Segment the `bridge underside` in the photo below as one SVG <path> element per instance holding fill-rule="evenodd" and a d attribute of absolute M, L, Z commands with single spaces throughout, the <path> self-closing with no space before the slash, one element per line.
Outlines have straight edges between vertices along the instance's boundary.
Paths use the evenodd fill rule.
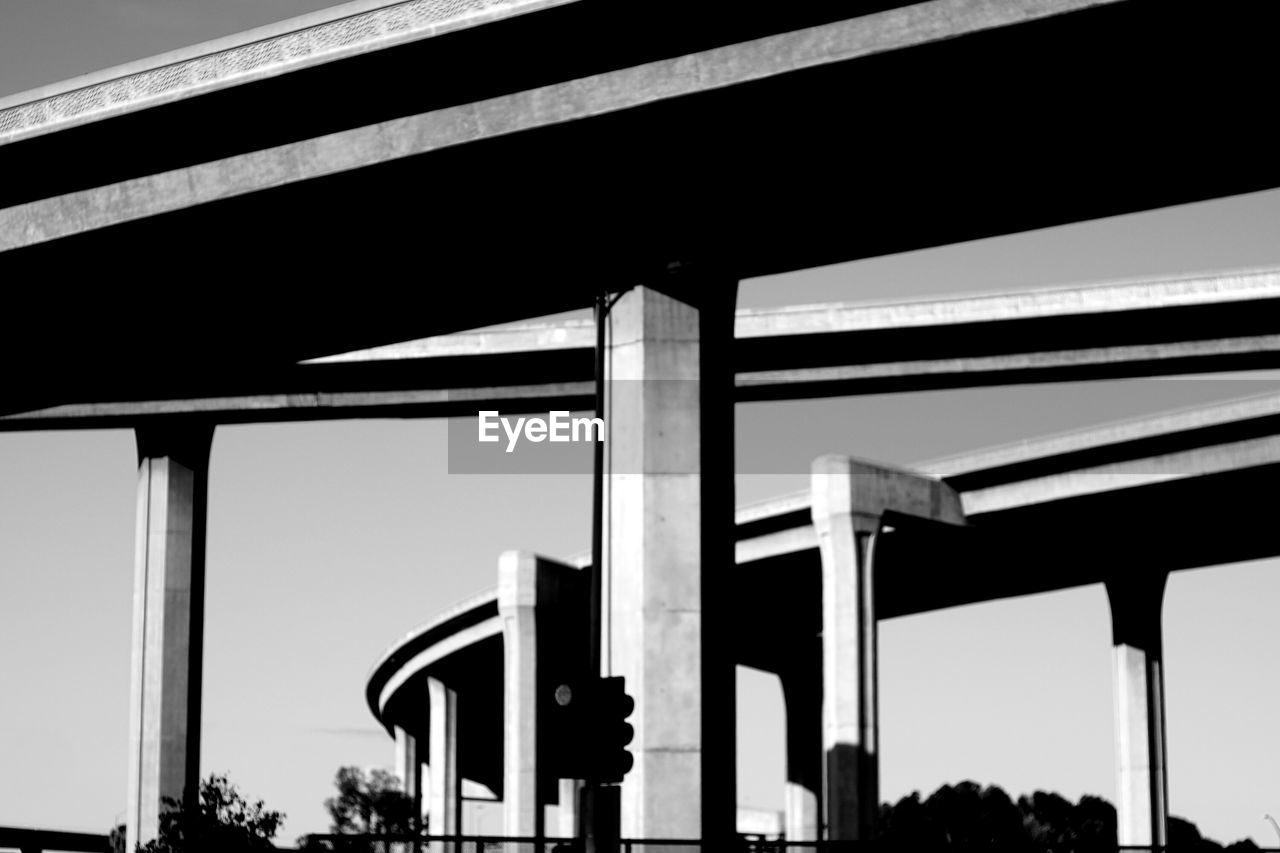
<path fill-rule="evenodd" d="M 881 620 L 951 607 L 1097 584 L 1131 581 L 1134 573 L 1156 577 L 1166 572 L 1276 556 L 1280 550 L 1273 523 L 1274 508 L 1264 500 L 1239 498 L 1267 494 L 1280 474 L 1280 463 L 1201 477 L 1189 478 L 973 516 L 963 529 L 892 513 L 885 517 L 893 532 L 883 534 L 877 553 L 875 610 Z M 816 547 L 735 566 L 719 587 L 731 603 L 734 663 L 795 679 L 797 662 L 812 657 L 813 645 L 822 630 L 822 564 Z M 459 773 L 503 798 L 503 644 L 497 636 L 453 654 L 421 672 L 394 693 L 381 716 L 383 724 L 405 728 L 426 744 L 429 719 L 426 683 L 429 676 L 457 687 L 459 699 Z M 1186 535 L 1169 536 L 1171 518 Z M 555 791 L 542 792 L 553 803 Z"/>
<path fill-rule="evenodd" d="M 890 519 L 895 532 L 885 534 L 877 552 L 876 609 L 881 619 L 917 614 L 944 608 L 1102 583 L 1128 572 L 1161 572 L 1265 558 L 1280 554 L 1280 541 L 1274 533 L 1274 506 L 1259 497 L 1273 491 L 1280 465 L 1268 465 L 1233 472 L 1174 481 L 970 517 L 971 527 L 958 528 L 901 517 Z M 821 567 L 816 548 L 736 566 L 733 584 L 725 584 L 733 598 L 740 663 L 771 672 L 782 672 L 796 649 L 821 631 Z M 1171 525 L 1184 535 L 1170 536 Z"/>
<path fill-rule="evenodd" d="M 7 412 L 84 400 L 244 394 L 280 386 L 277 378 L 303 358 L 583 307 L 597 289 L 628 286 L 675 260 L 705 259 L 744 278 L 1279 186 L 1280 167 L 1268 138 L 1245 126 L 1258 109 L 1254 83 L 1269 76 L 1274 9 L 1259 3 L 1174 4 L 1130 1 L 781 74 L 627 108 L 263 189 L 0 253 L 0 271 L 29 318 L 0 344 L 0 361 L 24 367 L 4 395 Z M 167 115 L 160 107 L 75 129 L 76 156 L 87 160 Z M 106 166 L 79 171 L 90 193 L 56 202 L 56 219 L 74 222 L 129 196 L 127 184 L 103 185 Z M 43 136 L 0 147 L 0 163 L 45 174 L 65 164 L 40 155 L 58 149 Z M 838 23 L 785 34 L 776 47 L 813 51 Z M 308 78 L 291 76 L 272 91 L 310 92 Z M 946 18 L 933 4 L 922 4 L 922 29 Z M 765 61 L 727 47 L 721 63 Z M 230 90 L 197 101 L 224 105 L 240 97 Z M 170 174 L 175 183 L 196 180 L 183 166 Z M 10 204 L 42 197 L 33 187 Z M 201 129 L 186 106 L 187 128 Z"/>
<path fill-rule="evenodd" d="M 652 476 L 610 502 L 608 575 L 639 594 L 610 599 L 611 667 L 638 691 L 637 765 L 624 788 L 624 825 L 632 836 L 726 839 L 733 833 L 733 663 L 780 672 L 795 704 L 797 838 L 866 839 L 875 821 L 875 620 L 1011 595 L 1106 581 L 1112 600 L 1118 695 L 1145 697 L 1116 719 L 1150 754 L 1120 754 L 1122 843 L 1163 843 L 1159 606 L 1167 570 L 1274 554 L 1262 502 L 1214 499 L 1268 493 L 1276 457 L 1243 469 L 989 512 L 973 511 L 961 530 L 960 485 L 839 456 L 815 464 L 810 545 L 789 555 L 733 565 L 732 447 L 705 425 L 732 423 L 734 355 L 749 363 L 762 353 L 733 342 L 732 294 L 737 280 L 1280 186 L 1273 141 L 1250 125 L 1271 72 L 1277 8 L 1255 3 L 1182 4 L 1147 0 L 957 0 L 857 6 L 866 16 L 842 21 L 826 4 L 751 4 L 724 30 L 717 9 L 685 26 L 675 4 L 649 7 L 640 31 L 631 4 L 584 0 L 513 22 L 128 113 L 0 146 L 0 171 L 19 177 L 0 190 L 0 276 L 25 313 L 0 343 L 6 377 L 0 415 L 77 403 L 237 397 L 292 389 L 300 360 L 584 307 L 596 292 L 640 285 L 620 300 L 608 364 L 637 380 L 662 363 L 703 384 L 696 398 L 673 403 L 645 384 L 611 456 L 663 457 Z M 139 425 L 139 504 L 129 842 L 155 836 L 161 796 L 193 789 L 199 765 L 199 692 L 208 466 L 214 418 L 192 416 Z M 482 673 L 526 674 L 536 662 L 536 594 L 501 602 L 502 657 L 491 637 L 403 685 L 392 712 L 441 708 L 428 723 L 437 775 L 523 789 L 513 819 L 538 831 L 537 731 L 528 736 L 533 679 L 506 678 L 477 691 L 462 689 Z M 1239 338 L 1275 331 L 1237 308 L 1213 312 Z M 863 507 L 853 468 L 897 485 Z M 647 49 L 617 55 L 602 32 L 623 32 Z M 678 476 L 677 456 L 697 458 L 698 486 Z M 499 56 L 515 75 L 464 73 Z M 938 521 L 915 522 L 889 505 L 900 498 Z M 1085 345 L 1114 344 L 1101 322 Z M 1200 332 L 1169 329 L 1173 343 Z"/>
<path fill-rule="evenodd" d="M 457 740 L 466 746 L 457 751 L 457 770 L 461 777 L 484 785 L 501 799 L 503 789 L 503 645 L 500 637 L 494 637 L 464 648 L 441 661 L 431 669 L 430 676 L 452 685 L 466 685 L 466 689 L 458 691 Z M 431 707 L 426 672 L 407 681 L 387 703 L 385 721 L 394 721 L 415 736 L 424 747 L 419 756 L 423 763 L 431 763 L 432 757 L 427 749 Z"/>

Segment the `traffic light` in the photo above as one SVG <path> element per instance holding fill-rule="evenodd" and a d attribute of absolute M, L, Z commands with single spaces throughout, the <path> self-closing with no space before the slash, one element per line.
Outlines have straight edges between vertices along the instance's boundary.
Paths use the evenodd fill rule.
<path fill-rule="evenodd" d="M 585 779 L 591 771 L 591 758 L 592 744 L 590 738 L 583 736 L 590 728 L 590 678 L 571 678 L 553 680 L 546 685 L 542 705 L 543 710 L 539 723 L 542 751 L 538 766 L 546 775 L 544 782 L 552 791 L 558 778 Z"/>
<path fill-rule="evenodd" d="M 625 679 L 621 677 L 600 678 L 596 683 L 592 714 L 596 748 L 593 755 L 594 773 L 590 778 L 595 782 L 612 783 L 620 782 L 634 764 L 633 757 L 627 748 L 634 737 L 634 729 L 626 720 L 635 709 L 634 700 L 625 691 Z"/>
<path fill-rule="evenodd" d="M 546 755 L 547 765 L 553 776 L 560 778 L 578 778 L 597 783 L 617 783 L 632 767 L 635 761 L 627 748 L 634 737 L 634 729 L 626 720 L 634 710 L 635 702 L 625 691 L 625 679 L 621 677 L 567 679 L 555 685 L 548 702 L 545 723 L 549 751 Z"/>

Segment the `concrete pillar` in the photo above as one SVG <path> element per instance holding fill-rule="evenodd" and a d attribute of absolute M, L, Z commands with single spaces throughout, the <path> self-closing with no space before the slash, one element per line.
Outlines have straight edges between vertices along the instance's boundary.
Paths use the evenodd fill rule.
<path fill-rule="evenodd" d="M 1112 612 L 1117 781 L 1117 843 L 1123 846 L 1163 845 L 1167 843 L 1168 809 L 1161 614 L 1167 572 L 1126 575 L 1106 582 Z"/>
<path fill-rule="evenodd" d="M 812 516 L 818 540 L 822 566 L 822 736 L 826 837 L 831 840 L 868 840 L 873 838 L 878 806 L 878 669 L 874 547 L 887 514 L 893 513 L 955 524 L 964 523 L 959 496 L 945 484 L 917 473 L 841 456 L 826 456 L 815 460 L 812 470 Z"/>
<path fill-rule="evenodd" d="M 557 835 L 562 838 L 572 838 L 577 835 L 578 827 L 578 803 L 582 784 L 582 780 L 562 779 L 559 782 Z"/>
<path fill-rule="evenodd" d="M 539 788 L 538 747 L 538 694 L 539 678 L 538 619 L 539 559 L 533 554 L 513 551 L 502 554 L 499 562 L 498 605 L 503 627 L 504 659 L 504 743 L 503 786 L 504 834 L 510 836 L 535 836 L 543 833 L 543 813 Z"/>
<path fill-rule="evenodd" d="M 504 835 L 530 837 L 545 835 L 545 808 L 559 787 L 556 758 L 567 746 L 556 742 L 545 715 L 554 705 L 555 686 L 582 678 L 586 672 L 588 574 L 579 569 L 526 552 L 505 552 L 499 560 L 498 607 L 502 621 L 504 652 L 504 710 L 503 771 Z M 576 827 L 570 827 L 569 836 L 576 835 Z M 567 812 L 572 820 L 576 809 Z"/>
<path fill-rule="evenodd" d="M 787 841 L 818 841 L 821 836 L 822 745 L 821 658 L 821 638 L 817 637 L 813 649 L 798 650 L 799 664 L 781 677 L 785 704 L 787 778 L 784 799 L 784 833 Z"/>
<path fill-rule="evenodd" d="M 565 745 L 550 743 L 551 735 L 542 721 L 543 710 L 553 703 L 556 685 L 582 676 L 586 669 L 588 575 L 582 570 L 526 552 L 505 552 L 499 560 L 498 607 L 502 621 L 504 652 L 504 714 L 503 769 L 504 835 L 527 837 L 545 835 L 545 808 L 556 789 L 554 753 Z"/>
<path fill-rule="evenodd" d="M 824 522 L 818 527 L 823 567 L 823 668 L 822 747 L 824 757 L 826 820 L 827 838 L 835 840 L 869 840 L 878 803 L 878 741 L 876 679 L 876 623 L 871 547 L 880 523 L 879 516 L 843 512 L 822 515 Z"/>
<path fill-rule="evenodd" d="M 428 678 L 429 718 L 429 804 L 428 808 L 429 834 L 437 836 L 452 836 L 460 833 L 461 782 L 457 765 L 457 693 L 436 678 Z M 435 841 L 432 845 L 432 853 L 453 853 L 453 845 Z"/>
<path fill-rule="evenodd" d="M 415 832 L 421 830 L 422 806 L 422 766 L 418 753 L 418 746 L 416 737 L 400 727 L 394 727 L 396 753 L 395 760 L 396 772 L 401 781 L 403 790 L 412 803 L 411 819 L 413 823 L 411 827 Z"/>
<path fill-rule="evenodd" d="M 208 463 L 213 431 L 210 425 L 173 424 L 137 430 L 139 466 L 135 564 L 126 844 L 130 850 L 157 837 L 165 799 L 195 804 L 198 800 L 207 481 Z"/>
<path fill-rule="evenodd" d="M 733 580 L 733 366 L 729 363 L 736 281 L 684 267 L 659 280 L 620 295 L 607 318 L 607 361 L 604 598 L 608 617 L 603 644 L 606 673 L 623 676 L 636 703 L 632 752 L 636 763 L 622 785 L 622 833 L 624 837 L 702 838 L 713 844 L 725 842 L 736 831 L 735 675 L 721 588 Z"/>

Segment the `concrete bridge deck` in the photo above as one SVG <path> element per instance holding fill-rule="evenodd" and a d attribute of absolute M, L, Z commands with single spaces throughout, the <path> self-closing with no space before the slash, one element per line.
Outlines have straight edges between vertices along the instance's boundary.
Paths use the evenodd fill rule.
<path fill-rule="evenodd" d="M 0 277 L 24 285 L 26 322 L 0 343 L 0 363 L 26 365 L 5 390 L 5 406 L 29 410 L 83 400 L 148 400 L 278 393 L 257 381 L 307 358 L 581 308 L 600 289 L 621 289 L 678 261 L 706 263 L 745 278 L 1280 186 L 1280 164 L 1260 134 L 1226 132 L 1265 101 L 1276 9 L 1270 4 L 1063 0 L 738 4 L 732 15 L 686 4 L 589 0 L 485 4 L 482 17 L 432 18 L 433 2 L 360 3 L 327 22 L 308 21 L 127 70 L 119 76 L 9 99 L 0 163 Z M 126 291 L 104 284 L 103 270 L 130 282 Z M 831 198 L 858 199 L 833 213 Z M 318 298 L 317 282 L 340 284 Z M 1162 164 L 1179 162 L 1176 181 Z"/>
<path fill-rule="evenodd" d="M 1184 278 L 945 297 L 907 302 L 839 303 L 737 310 L 734 356 L 738 401 L 809 398 L 950 388 L 1280 367 L 1280 270 L 1228 271 Z M 151 400 L 101 399 L 28 409 L 0 404 L 0 430 L 125 427 L 172 415 L 199 415 L 220 423 L 360 417 L 449 417 L 495 407 L 512 413 L 593 407 L 592 352 L 596 338 L 592 320 L 570 320 L 457 333 L 317 358 L 257 377 L 258 393 Z"/>

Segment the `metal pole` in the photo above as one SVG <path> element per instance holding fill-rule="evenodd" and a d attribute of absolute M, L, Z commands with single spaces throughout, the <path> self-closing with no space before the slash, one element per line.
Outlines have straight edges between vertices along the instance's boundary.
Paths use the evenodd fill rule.
<path fill-rule="evenodd" d="M 589 580 L 589 607 L 588 680 L 593 683 L 601 676 L 602 670 L 603 549 L 603 527 L 604 443 L 597 440 L 594 448 L 592 542 L 591 574 Z M 620 788 L 601 784 L 598 780 L 587 778 L 580 792 L 579 825 L 586 853 L 619 853 Z M 597 295 L 595 302 L 596 341 L 595 348 L 595 403 L 596 417 L 605 419 L 605 384 L 606 324 L 610 303 L 608 293 Z"/>
<path fill-rule="evenodd" d="M 589 601 L 588 676 L 593 679 L 601 674 L 601 643 L 603 564 L 603 485 L 604 441 L 596 440 L 593 450 L 593 489 L 591 574 L 589 580 Z M 608 294 L 600 294 L 595 297 L 594 309 L 596 328 L 595 359 L 595 416 L 603 420 L 605 416 L 605 325 L 608 309 Z"/>

